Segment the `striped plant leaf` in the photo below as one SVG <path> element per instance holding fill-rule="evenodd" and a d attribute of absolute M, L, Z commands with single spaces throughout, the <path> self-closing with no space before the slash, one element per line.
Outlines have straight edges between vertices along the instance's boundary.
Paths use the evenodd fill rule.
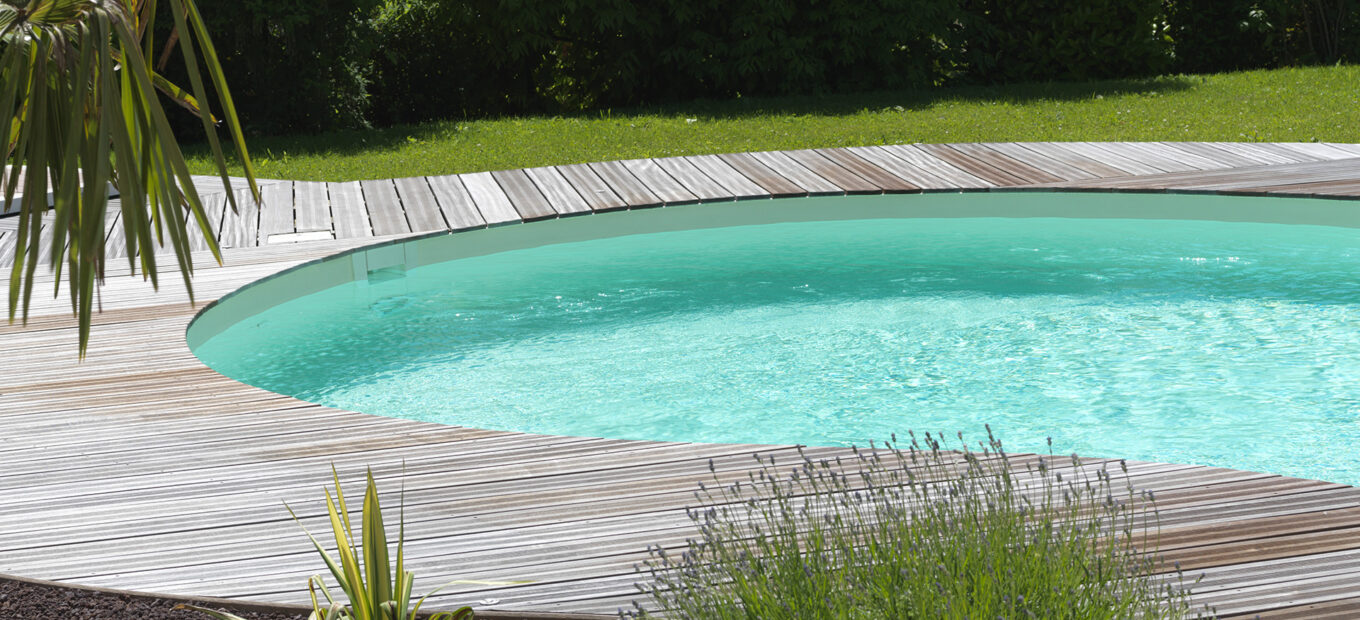
<path fill-rule="evenodd" d="M 167 248 L 174 257 L 193 301 L 190 225 L 197 226 L 219 264 L 220 250 L 161 102 L 161 96 L 199 116 L 223 183 L 230 186 L 223 147 L 217 135 L 218 118 L 225 124 L 256 201 L 260 197 L 232 99 L 212 45 L 192 0 L 0 0 L 0 140 L 5 164 L 26 174 L 13 174 L 1 189 L 6 203 L 19 202 L 19 223 L 8 294 L 10 322 L 28 316 L 38 264 L 46 262 L 53 272 L 57 295 L 64 280 L 79 327 L 79 354 L 87 351 L 94 296 L 105 277 L 108 185 L 118 190 L 125 248 L 132 271 L 159 285 L 157 252 Z M 165 12 L 173 19 L 175 41 L 190 80 L 187 90 L 166 80 L 152 65 L 154 19 Z M 234 192 L 227 198 L 236 209 Z"/>

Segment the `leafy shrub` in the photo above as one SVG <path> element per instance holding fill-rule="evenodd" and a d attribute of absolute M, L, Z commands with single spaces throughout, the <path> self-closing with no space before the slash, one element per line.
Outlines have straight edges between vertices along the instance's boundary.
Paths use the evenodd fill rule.
<path fill-rule="evenodd" d="M 741 95 L 825 92 L 932 85 L 941 82 L 948 68 L 943 60 L 959 0 L 862 0 L 858 2 L 674 0 L 640 3 L 629 0 L 602 0 L 587 3 L 568 0 L 388 0 L 375 23 L 383 44 L 377 67 L 374 91 L 382 121 L 410 121 L 488 112 L 561 110 Z"/>
<path fill-rule="evenodd" d="M 372 92 L 374 121 L 386 124 L 528 111 L 536 108 L 539 100 L 533 74 L 549 51 L 544 43 L 524 29 L 535 17 L 518 10 L 504 11 L 493 2 L 442 0 L 387 0 L 374 18 L 375 33 L 381 43 L 374 60 Z"/>
<path fill-rule="evenodd" d="M 332 0 L 325 2 L 276 2 L 265 0 L 246 0 L 242 2 L 206 2 L 202 8 L 203 17 L 215 41 L 241 118 L 251 132 L 278 133 L 365 125 L 367 76 L 375 40 L 370 15 L 383 0 Z"/>
<path fill-rule="evenodd" d="M 965 0 L 965 57 L 971 81 L 1007 82 L 1138 77 L 1160 73 L 1166 66 L 1168 57 L 1166 43 L 1159 30 L 1163 11 L 1160 0 L 1110 0 L 1106 2 L 1091 2 L 1087 0 Z"/>
<path fill-rule="evenodd" d="M 689 512 L 702 534 L 677 558 L 655 547 L 644 570 L 651 582 L 639 585 L 667 615 L 702 619 L 983 618 L 1180 618 L 1192 613 L 1182 582 L 1149 576 L 1158 566 L 1152 554 L 1157 527 L 1152 497 L 1118 485 L 1106 464 L 1084 464 L 1074 456 L 1068 466 L 1046 459 L 1025 459 L 1023 473 L 993 438 L 981 453 L 944 451 L 929 434 L 920 446 L 914 436 L 910 447 L 856 451 L 857 458 L 780 463 L 757 455 L 761 473 L 734 482 L 715 472 L 713 486 L 700 486 L 701 506 Z M 641 609 L 626 615 L 647 616 Z"/>
<path fill-rule="evenodd" d="M 1292 65 L 1343 62 L 1360 60 L 1360 3 L 1353 0 L 1168 0 L 1166 12 L 1168 34 L 1174 42 L 1175 69 L 1186 72 L 1208 72 Z"/>
<path fill-rule="evenodd" d="M 1272 49 L 1279 45 L 1278 36 L 1267 12 L 1261 8 L 1258 0 L 1174 0 L 1167 5 L 1168 34 L 1174 42 L 1174 68 L 1180 72 L 1203 73 L 1255 68 L 1273 65 L 1276 61 Z"/>

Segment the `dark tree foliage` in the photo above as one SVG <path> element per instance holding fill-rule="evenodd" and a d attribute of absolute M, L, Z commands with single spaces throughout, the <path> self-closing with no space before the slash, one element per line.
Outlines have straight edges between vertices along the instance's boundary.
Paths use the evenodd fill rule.
<path fill-rule="evenodd" d="M 240 2 L 202 2 L 201 12 L 214 38 L 243 123 L 251 133 L 310 131 L 366 124 L 367 88 L 372 52 L 377 45 L 371 17 L 384 0 L 328 0 L 324 2 L 280 2 L 265 0 L 244 0 Z"/>
<path fill-rule="evenodd" d="M 1100 2 L 1085 0 L 965 0 L 965 10 L 961 20 L 965 28 L 965 60 L 969 81 L 996 83 L 1055 80 L 1083 80 L 1146 76 L 1162 72 L 1166 67 L 1168 46 L 1161 32 L 1161 0 L 1108 0 Z"/>

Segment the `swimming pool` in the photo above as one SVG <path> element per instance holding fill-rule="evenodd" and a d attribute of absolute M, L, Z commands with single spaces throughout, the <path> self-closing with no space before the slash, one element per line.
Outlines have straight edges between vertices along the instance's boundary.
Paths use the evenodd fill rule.
<path fill-rule="evenodd" d="M 204 362 L 231 378 L 306 400 L 373 414 L 512 431 L 674 441 L 860 444 L 908 429 L 975 432 L 989 422 L 1013 451 L 1042 451 L 1047 436 L 1061 452 L 1214 465 L 1360 483 L 1360 383 L 1360 221 L 1343 202 L 1238 197 L 995 193 L 823 198 L 680 207 L 596 216 L 471 232 L 376 248 L 311 265 L 242 291 L 205 311 L 190 329 L 189 343 Z"/>

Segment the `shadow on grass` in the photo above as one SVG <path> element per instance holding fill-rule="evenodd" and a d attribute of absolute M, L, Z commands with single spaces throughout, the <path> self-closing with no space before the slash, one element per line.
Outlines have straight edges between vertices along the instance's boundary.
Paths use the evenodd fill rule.
<path fill-rule="evenodd" d="M 708 120 L 736 120 L 765 116 L 803 115 L 820 116 L 847 116 L 863 112 L 894 109 L 920 110 L 942 102 L 974 103 L 983 102 L 1022 104 L 1038 101 L 1075 101 L 1104 97 L 1184 91 L 1201 82 L 1198 77 L 1170 76 L 1165 77 L 1084 82 L 1062 82 L 991 86 L 974 86 L 835 94 L 773 97 L 739 97 L 721 100 L 706 99 L 670 104 L 552 114 L 441 120 L 366 129 L 338 130 L 324 133 L 275 136 L 251 136 L 247 139 L 253 158 L 273 158 L 275 153 L 287 153 L 292 157 L 324 154 L 345 155 L 399 147 L 409 142 L 439 139 L 457 131 L 460 123 L 475 120 L 500 120 L 504 118 L 557 118 L 589 120 L 647 115 L 696 117 Z M 185 144 L 186 156 L 203 157 L 209 153 L 206 144 Z"/>

